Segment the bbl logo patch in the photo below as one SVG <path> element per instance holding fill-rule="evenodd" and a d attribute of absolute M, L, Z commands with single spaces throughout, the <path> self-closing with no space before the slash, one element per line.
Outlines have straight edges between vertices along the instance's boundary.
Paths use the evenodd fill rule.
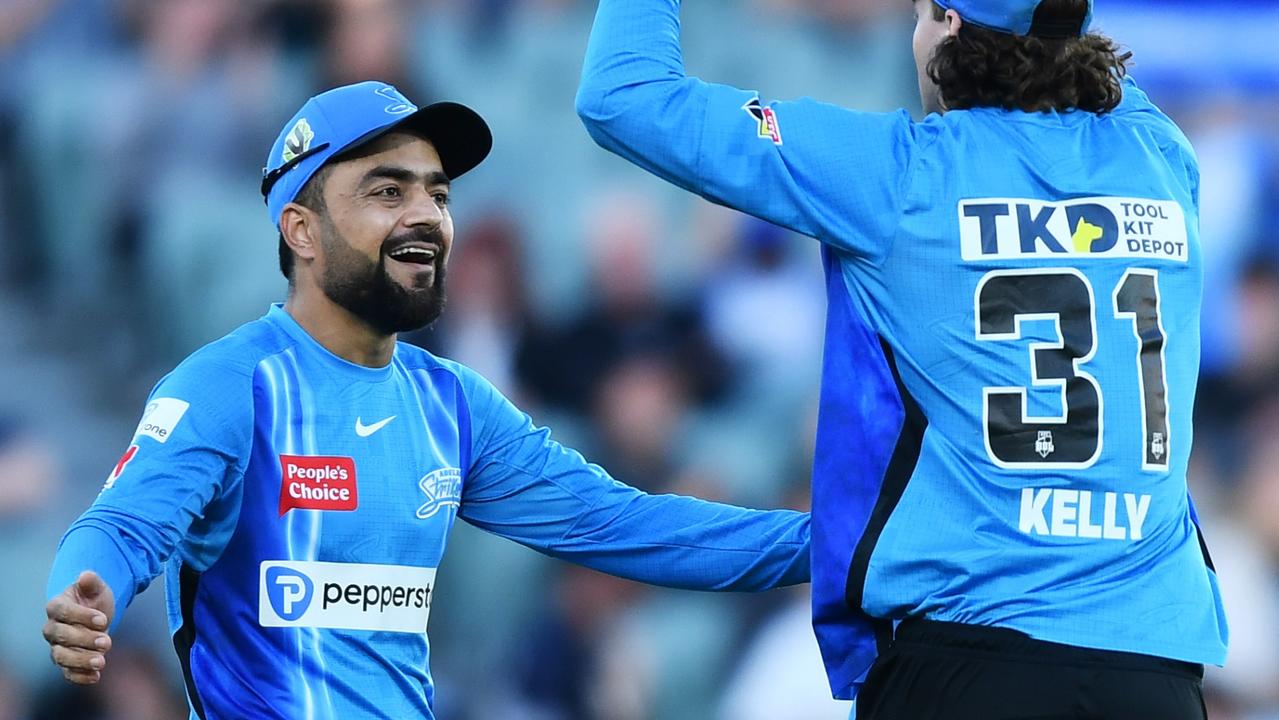
<path fill-rule="evenodd" d="M 742 106 L 742 109 L 758 122 L 757 132 L 758 138 L 771 140 L 776 145 L 782 145 L 782 140 L 779 123 L 773 109 L 762 105 L 757 96 Z"/>
<path fill-rule="evenodd" d="M 282 158 L 284 163 L 290 162 L 309 149 L 314 138 L 314 134 L 306 118 L 301 118 L 292 128 L 286 138 Z"/>

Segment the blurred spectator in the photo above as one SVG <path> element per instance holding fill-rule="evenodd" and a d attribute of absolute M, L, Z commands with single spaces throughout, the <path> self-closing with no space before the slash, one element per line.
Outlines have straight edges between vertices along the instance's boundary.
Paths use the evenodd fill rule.
<path fill-rule="evenodd" d="M 852 702 L 832 699 L 821 656 L 812 631 L 810 592 L 806 586 L 786 590 L 786 602 L 762 623 L 728 681 L 718 716 L 724 720 L 769 720 L 777 718 L 803 718 L 807 720 L 845 720 L 850 716 Z"/>
<path fill-rule="evenodd" d="M 677 466 L 682 424 L 689 409 L 689 400 L 678 366 L 659 354 L 640 351 L 620 357 L 600 378 L 592 405 L 594 424 L 598 429 L 600 442 L 595 460 L 604 466 L 618 480 L 651 492 L 670 492 Z"/>
<path fill-rule="evenodd" d="M 1239 327 L 1244 329 L 1235 340 L 1237 352 L 1232 373 L 1225 375 L 1207 374 L 1201 381 L 1195 413 L 1198 451 L 1208 455 L 1217 466 L 1218 476 L 1223 483 L 1232 485 L 1243 469 L 1241 464 L 1255 448 L 1245 426 L 1257 407 L 1279 396 L 1279 263 L 1262 258 L 1244 265 L 1232 303 L 1235 307 Z"/>
<path fill-rule="evenodd" d="M 188 709 L 183 694 L 167 680 L 171 675 L 160 671 L 161 662 L 153 653 L 118 642 L 103 672 L 108 681 L 91 686 L 73 686 L 59 678 L 51 680 L 36 705 L 31 720 L 174 720 L 187 717 Z"/>
<path fill-rule="evenodd" d="M 435 99 L 418 82 L 418 78 L 407 65 L 408 56 L 406 47 L 407 33 L 411 26 L 408 0 L 330 0 L 331 18 L 324 40 L 323 71 L 318 87 L 326 88 L 374 79 L 390 83 L 420 105 Z"/>
<path fill-rule="evenodd" d="M 729 357 L 739 375 L 752 378 L 750 394 L 769 392 L 780 395 L 792 405 L 811 395 L 819 372 L 825 316 L 825 296 L 816 243 L 754 218 L 741 218 L 735 244 L 710 268 L 704 302 L 710 338 Z"/>
<path fill-rule="evenodd" d="M 542 608 L 513 663 L 519 711 L 508 709 L 509 714 L 540 720 L 639 720 L 649 716 L 644 698 L 652 691 L 646 680 L 644 649 L 629 644 L 629 639 L 616 631 L 635 600 L 645 589 L 640 585 L 575 566 L 564 566 L 552 591 L 550 607 Z"/>
<path fill-rule="evenodd" d="M 812 631 L 811 594 L 807 585 L 784 590 L 780 603 L 770 608 L 769 614 L 753 626 L 746 646 L 732 668 L 732 673 L 727 679 L 717 714 L 722 720 L 766 720 L 772 718 L 793 717 L 808 720 L 844 720 L 850 716 L 852 702 L 833 700 L 821 655 Z M 811 494 L 808 480 L 811 470 L 811 444 L 805 443 L 797 452 L 790 483 L 784 506 L 805 511 L 811 509 Z"/>
<path fill-rule="evenodd" d="M 518 395 L 515 373 L 515 352 L 530 313 L 521 256 L 524 249 L 513 220 L 501 214 L 494 214 L 480 219 L 460 232 L 450 258 L 447 278 L 449 310 L 436 325 L 404 338 L 474 368 L 508 396 Z"/>
<path fill-rule="evenodd" d="M 17 419 L 0 416 L 0 524 L 27 516 L 43 508 L 60 494 L 60 477 L 56 471 L 52 450 L 48 445 L 21 429 Z"/>
<path fill-rule="evenodd" d="M 25 688 L 21 683 L 20 679 L 10 674 L 5 666 L 0 665 L 0 720 L 29 720 L 33 717 L 29 698 Z"/>
<path fill-rule="evenodd" d="M 135 648 L 121 647 L 111 653 L 109 671 L 112 681 L 101 685 L 106 720 L 164 720 L 184 717 L 188 710 L 184 695 L 179 694 L 178 689 L 166 682 L 170 674 L 161 671 L 161 661 L 152 654 Z"/>
<path fill-rule="evenodd" d="M 698 306 L 665 296 L 657 283 L 654 252 L 678 247 L 678 241 L 659 239 L 654 222 L 654 208 L 637 196 L 623 195 L 608 200 L 595 209 L 586 247 L 592 261 L 588 303 L 579 316 L 565 327 L 534 329 L 518 352 L 518 367 L 522 383 L 535 399 L 579 413 L 589 409 L 604 380 L 621 360 L 635 354 L 664 358 L 697 402 L 710 402 L 724 389 L 727 379 L 724 359 L 707 337 Z"/>

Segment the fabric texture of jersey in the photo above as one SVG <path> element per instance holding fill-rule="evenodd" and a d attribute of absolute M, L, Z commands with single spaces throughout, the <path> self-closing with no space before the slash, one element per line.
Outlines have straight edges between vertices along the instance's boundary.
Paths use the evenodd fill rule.
<path fill-rule="evenodd" d="M 1198 360 L 1201 283 L 1197 162 L 1186 138 L 1131 80 L 1125 79 L 1123 104 L 1109 114 L 968 110 L 913 121 L 907 113 L 861 113 L 811 100 L 765 103 L 754 93 L 685 77 L 679 44 L 678 0 L 601 0 L 577 98 L 579 114 L 597 143 L 683 188 L 823 241 L 829 308 L 813 487 L 813 619 L 835 695 L 853 697 L 893 621 L 908 617 L 1012 628 L 1040 640 L 1204 663 L 1223 663 L 1228 633 L 1216 580 L 1185 484 Z"/>
<path fill-rule="evenodd" d="M 169 622 L 186 677 L 193 718 L 431 718 L 433 701 L 426 623 L 447 536 L 456 517 L 546 553 L 628 578 L 676 587 L 749 590 L 808 580 L 808 518 L 794 511 L 752 511 L 680 497 L 647 495 L 612 480 L 599 468 L 555 442 L 472 370 L 401 343 L 386 368 L 358 367 L 327 352 L 278 305 L 262 318 L 195 353 L 156 386 L 132 443 L 96 501 L 65 535 L 50 578 L 49 595 L 59 593 L 84 569 L 98 570 L 115 592 L 118 618 L 132 597 L 167 566 Z"/>

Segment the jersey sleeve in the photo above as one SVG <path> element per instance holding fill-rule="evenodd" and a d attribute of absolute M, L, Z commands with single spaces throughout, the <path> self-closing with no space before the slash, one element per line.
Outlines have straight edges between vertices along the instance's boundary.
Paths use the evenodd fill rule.
<path fill-rule="evenodd" d="M 756 93 L 686 77 L 679 42 L 678 0 L 600 0 L 577 98 L 577 112 L 596 143 L 659 176 L 708 199 L 789 228 L 858 255 L 878 260 L 890 245 L 901 210 L 919 127 L 904 110 L 893 113 L 858 112 L 808 99 L 763 104 Z"/>
<path fill-rule="evenodd" d="M 93 570 L 101 574 L 114 593 L 117 608 L 115 623 L 136 593 L 141 592 L 162 570 L 164 564 L 211 501 L 218 497 L 230 480 L 241 475 L 248 459 L 252 433 L 252 379 L 249 373 L 214 361 L 192 358 L 161 380 L 151 394 L 129 446 L 110 473 L 97 499 L 70 527 L 58 547 L 46 592 L 49 598 L 63 591 L 82 571 Z M 232 528 L 211 528 L 229 534 Z"/>
<path fill-rule="evenodd" d="M 602 469 L 550 438 L 549 430 L 538 427 L 485 380 L 471 373 L 462 377 L 471 425 L 471 460 L 465 474 L 459 516 L 471 524 L 553 556 L 628 579 L 677 588 L 708 590 L 759 590 L 809 581 L 809 515 L 789 510 L 767 511 L 751 510 L 674 495 L 650 495 L 616 481 Z"/>

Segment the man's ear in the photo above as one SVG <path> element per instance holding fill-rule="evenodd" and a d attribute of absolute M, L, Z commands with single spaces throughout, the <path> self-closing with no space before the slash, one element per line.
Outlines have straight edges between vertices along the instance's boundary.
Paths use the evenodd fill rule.
<path fill-rule="evenodd" d="M 316 212 L 297 203 L 287 203 L 282 210 L 280 224 L 280 232 L 285 241 L 299 259 L 310 261 L 314 259 L 320 242 L 320 218 Z"/>
<path fill-rule="evenodd" d="M 962 19 L 955 10 L 950 9 L 946 11 L 945 17 L 947 24 L 947 33 L 948 37 L 956 37 L 963 23 Z"/>

